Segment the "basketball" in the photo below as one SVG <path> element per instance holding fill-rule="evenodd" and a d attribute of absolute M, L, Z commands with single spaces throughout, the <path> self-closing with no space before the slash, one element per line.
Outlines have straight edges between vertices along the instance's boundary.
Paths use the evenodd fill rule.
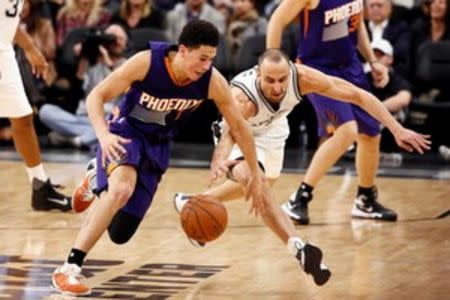
<path fill-rule="evenodd" d="M 196 195 L 189 199 L 189 200 L 184 206 L 181 213 L 181 222 L 183 229 L 188 236 L 193 239 L 200 242 L 209 242 L 218 238 L 224 231 L 227 225 L 228 217 L 225 206 L 215 197 L 203 195 Z"/>

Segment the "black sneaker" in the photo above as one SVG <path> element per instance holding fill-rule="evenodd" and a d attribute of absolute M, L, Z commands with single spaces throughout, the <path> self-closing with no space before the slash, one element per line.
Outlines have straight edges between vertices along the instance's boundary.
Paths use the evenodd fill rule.
<path fill-rule="evenodd" d="M 312 198 L 311 194 L 305 193 L 305 195 L 300 195 L 297 200 L 297 191 L 290 196 L 288 201 L 284 203 L 281 207 L 284 212 L 293 220 L 301 225 L 305 225 L 309 224 L 310 219 L 308 213 L 308 203 Z"/>
<path fill-rule="evenodd" d="M 298 250 L 296 257 L 299 261 L 301 266 L 306 273 L 312 276 L 315 283 L 320 286 L 325 284 L 331 276 L 331 272 L 325 265 L 321 263 L 323 255 L 321 250 L 316 246 L 307 242 L 303 247 Z"/>
<path fill-rule="evenodd" d="M 397 214 L 392 210 L 387 208 L 382 205 L 377 201 L 378 195 L 376 188 L 374 188 L 373 193 L 369 195 L 360 194 L 355 200 L 354 205 L 351 212 L 352 217 L 356 218 L 371 219 L 381 220 L 388 221 L 397 221 Z"/>
<path fill-rule="evenodd" d="M 39 211 L 45 211 L 53 209 L 58 209 L 62 211 L 71 211 L 71 198 L 60 193 L 55 190 L 59 186 L 51 184 L 50 179 L 44 182 L 34 177 L 32 184 L 32 209 Z"/>

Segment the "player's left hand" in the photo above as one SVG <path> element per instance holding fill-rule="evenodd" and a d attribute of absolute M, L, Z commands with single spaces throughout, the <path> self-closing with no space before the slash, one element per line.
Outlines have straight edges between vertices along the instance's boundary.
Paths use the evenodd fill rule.
<path fill-rule="evenodd" d="M 33 46 L 25 50 L 25 54 L 31 66 L 33 74 L 38 78 L 43 77 L 44 77 L 48 68 L 48 64 L 44 56 L 36 47 Z"/>
<path fill-rule="evenodd" d="M 208 187 L 209 187 L 218 179 L 225 175 L 229 170 L 229 168 L 239 163 L 241 161 L 233 160 L 221 160 L 223 161 L 212 162 L 211 165 L 211 175 L 210 175 Z"/>
<path fill-rule="evenodd" d="M 400 132 L 394 135 L 397 144 L 402 148 L 409 152 L 418 151 L 421 155 L 425 151 L 430 149 L 431 142 L 429 139 L 431 135 L 426 135 L 420 134 L 414 131 L 404 128 Z"/>
<path fill-rule="evenodd" d="M 389 71 L 387 67 L 381 63 L 379 62 L 374 62 L 372 63 L 371 64 L 371 71 L 374 82 L 374 85 L 379 88 L 382 88 L 386 86 L 389 81 Z"/>

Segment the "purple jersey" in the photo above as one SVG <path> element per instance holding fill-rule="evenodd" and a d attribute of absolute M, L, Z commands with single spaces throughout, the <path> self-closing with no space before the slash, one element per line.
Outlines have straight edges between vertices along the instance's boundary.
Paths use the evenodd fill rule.
<path fill-rule="evenodd" d="M 150 70 L 142 81 L 137 81 L 133 83 L 120 107 L 120 119 L 124 118 L 136 128 L 146 135 L 172 137 L 176 126 L 180 120 L 185 118 L 205 100 L 208 98 L 209 83 L 212 69 L 208 70 L 199 80 L 183 85 L 179 85 L 175 83 L 168 63 L 167 53 L 171 50 L 176 50 L 176 46 L 172 46 L 166 43 L 156 42 L 150 42 L 149 47 L 151 50 L 151 63 Z"/>
<path fill-rule="evenodd" d="M 361 20 L 361 13 L 363 9 L 363 0 L 320 0 L 318 7 L 312 10 L 304 9 L 300 14 L 300 36 L 298 50 L 298 57 L 302 63 L 312 66 L 343 67 L 350 65 L 357 55 L 355 50 L 357 41 L 357 29 Z"/>
<path fill-rule="evenodd" d="M 106 161 L 106 167 L 102 167 L 102 148 L 97 150 L 97 185 L 94 189 L 96 193 L 100 193 L 108 188 L 108 176 L 119 165 L 133 166 L 137 172 L 137 182 L 132 195 L 121 211 L 142 219 L 150 206 L 160 180 L 169 165 L 170 151 L 170 139 L 181 119 L 184 119 L 207 98 L 212 69 L 208 70 L 199 80 L 181 86 L 176 84 L 171 73 L 167 53 L 172 49 L 176 50 L 176 46 L 171 46 L 165 43 L 156 43 L 150 42 L 151 56 L 151 67 L 143 80 L 134 82 L 127 93 L 120 107 L 120 116 L 109 124 L 109 129 L 111 133 L 130 139 L 130 142 L 122 145 L 126 150 L 126 154 L 118 161 Z"/>

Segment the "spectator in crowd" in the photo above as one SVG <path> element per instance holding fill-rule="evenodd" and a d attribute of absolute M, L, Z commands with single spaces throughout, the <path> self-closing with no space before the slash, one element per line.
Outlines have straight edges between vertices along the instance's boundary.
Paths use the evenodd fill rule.
<path fill-rule="evenodd" d="M 56 27 L 57 35 L 56 39 L 58 47 L 62 45 L 65 37 L 72 30 L 77 28 L 88 27 L 103 26 L 108 25 L 111 15 L 109 11 L 102 7 L 102 0 L 66 0 L 65 4 L 58 13 L 57 18 L 57 29 Z"/>
<path fill-rule="evenodd" d="M 390 112 L 398 117 L 397 120 L 404 121 L 405 110 L 408 106 L 412 98 L 409 82 L 392 67 L 394 62 L 395 50 L 387 40 L 383 39 L 380 39 L 372 41 L 371 45 L 377 60 L 389 69 L 389 77 L 390 79 L 387 85 L 383 88 L 377 87 L 373 84 L 373 80 L 369 80 L 373 94 L 383 101 L 384 105 Z M 371 72 L 367 76 L 372 77 Z"/>
<path fill-rule="evenodd" d="M 112 16 L 111 23 L 116 23 L 120 24 L 128 30 L 138 28 L 147 28 L 149 27 L 163 30 L 166 26 L 165 13 L 159 9 L 154 6 L 152 0 L 122 0 L 119 11 Z"/>
<path fill-rule="evenodd" d="M 228 24 L 231 17 L 233 13 L 233 4 L 232 0 L 214 0 L 213 2 L 214 8 L 220 12 L 221 12 L 225 19 L 227 24 Z"/>
<path fill-rule="evenodd" d="M 267 20 L 259 15 L 255 7 L 255 0 L 234 0 L 233 3 L 234 7 L 233 12 L 227 32 L 227 39 L 231 52 L 234 57 L 242 45 L 243 41 L 249 37 L 257 35 L 262 35 L 266 33 L 267 25 Z"/>
<path fill-rule="evenodd" d="M 93 148 L 97 143 L 96 135 L 88 118 L 84 100 L 81 100 L 75 114 L 66 111 L 58 106 L 51 104 L 46 104 L 41 107 L 39 114 L 40 119 L 46 126 L 52 130 L 49 134 L 49 143 L 56 146 L 63 145 L 68 145 L 79 148 L 85 147 L 89 148 Z M 105 46 L 98 45 L 97 59 L 95 64 L 89 65 L 90 57 L 84 57 L 83 50 L 81 51 L 82 55 L 78 66 L 77 77 L 82 83 L 84 94 L 87 95 L 96 85 L 110 74 L 115 69 L 123 63 L 126 59 L 124 55 L 127 48 L 128 41 L 128 37 L 123 27 L 118 24 L 112 24 L 106 28 L 105 33 L 114 36 L 115 40 L 112 44 Z M 105 105 L 105 112 L 110 113 L 118 100 L 117 98 L 115 102 L 110 102 Z M 88 47 L 84 43 L 82 47 Z"/>
<path fill-rule="evenodd" d="M 404 76 L 408 76 L 408 60 L 410 45 L 411 33 L 407 24 L 405 21 L 396 20 L 391 18 L 393 7 L 392 0 L 366 0 L 366 7 L 368 20 L 367 25 L 369 36 L 372 41 L 383 39 L 387 40 L 393 47 L 395 55 L 394 64 L 395 70 Z"/>
<path fill-rule="evenodd" d="M 414 79 L 415 93 L 420 94 L 427 93 L 434 88 L 433 84 L 421 82 L 417 79 L 417 65 L 421 56 L 421 50 L 423 50 L 427 44 L 450 40 L 450 0 L 432 0 L 430 6 L 430 17 L 427 19 L 419 19 L 414 25 L 412 31 L 412 41 L 410 57 L 412 63 L 411 64 L 410 72 L 413 79 Z"/>
<path fill-rule="evenodd" d="M 433 145 L 443 159 L 450 160 L 450 136 L 447 130 L 450 126 L 449 118 L 450 88 L 447 77 L 440 78 L 431 74 L 433 70 L 429 70 L 423 73 L 431 63 L 431 55 L 426 51 L 432 49 L 431 46 L 440 42 L 450 41 L 450 0 L 432 0 L 425 3 L 429 2 L 429 17 L 418 20 L 413 26 L 412 37 L 411 58 L 414 62 L 411 66 L 411 70 L 414 80 L 414 91 L 418 96 L 418 101 L 423 102 L 430 103 L 430 110 L 427 114 L 426 125 L 432 134 Z M 432 105 L 436 102 L 436 106 Z"/>
<path fill-rule="evenodd" d="M 183 28 L 189 21 L 197 19 L 204 20 L 213 23 L 218 29 L 220 34 L 225 34 L 226 30 L 226 25 L 224 16 L 217 10 L 212 6 L 205 0 L 185 0 L 185 2 L 177 4 L 173 10 L 169 12 L 167 16 L 168 26 L 168 36 L 169 40 L 173 42 L 177 42 L 179 36 Z"/>
<path fill-rule="evenodd" d="M 37 48 L 42 52 L 46 59 L 49 67 L 43 77 L 44 82 L 47 86 L 51 86 L 55 80 L 57 76 L 54 62 L 56 50 L 55 37 L 55 33 L 50 19 L 41 16 L 41 7 L 45 0 L 25 0 L 24 3 L 21 15 L 21 25 L 29 34 L 32 38 Z"/>

